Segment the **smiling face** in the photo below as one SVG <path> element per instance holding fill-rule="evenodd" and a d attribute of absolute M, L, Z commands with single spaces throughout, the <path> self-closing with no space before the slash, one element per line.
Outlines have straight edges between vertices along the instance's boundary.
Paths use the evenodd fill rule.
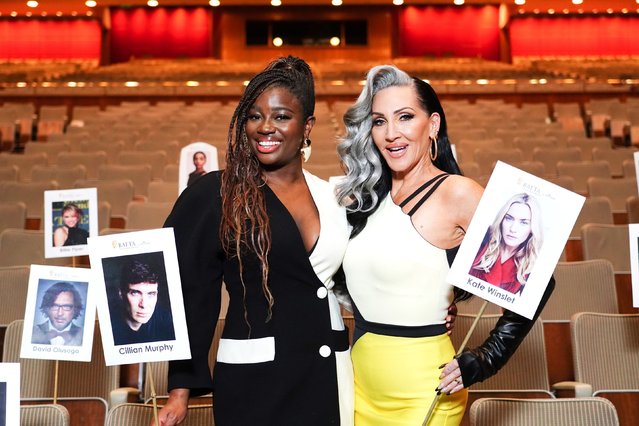
<path fill-rule="evenodd" d="M 141 282 L 143 283 L 129 284 L 125 299 L 126 303 L 126 307 L 129 314 L 128 323 L 132 330 L 138 330 L 142 325 L 147 323 L 151 318 L 154 312 L 157 303 L 158 291 L 158 283 Z"/>
<path fill-rule="evenodd" d="M 501 230 L 503 243 L 509 247 L 516 248 L 526 241 L 526 240 L 531 233 L 531 210 L 526 204 L 518 203 L 513 203 L 509 208 L 504 217 L 501 224 Z"/>
<path fill-rule="evenodd" d="M 51 324 L 56 330 L 60 331 L 64 329 L 68 326 L 75 316 L 74 295 L 70 292 L 62 291 L 64 292 L 59 293 L 52 305 L 48 309 L 48 314 Z"/>
<path fill-rule="evenodd" d="M 373 127 L 371 133 L 374 142 L 391 170 L 396 173 L 405 173 L 409 172 L 419 165 L 430 165 L 429 149 L 430 145 L 429 135 L 436 135 L 439 124 L 439 114 L 430 115 L 423 109 L 413 86 L 394 86 L 379 91 L 373 99 L 372 108 Z"/>
<path fill-rule="evenodd" d="M 301 164 L 300 148 L 304 139 L 308 137 L 314 121 L 312 117 L 305 119 L 300 101 L 289 90 L 279 87 L 274 87 L 264 91 L 256 100 L 248 112 L 248 118 L 245 126 L 246 134 L 252 150 L 262 165 L 268 168 L 279 168 L 295 162 Z"/>
<path fill-rule="evenodd" d="M 72 209 L 68 209 L 63 212 L 62 216 L 62 220 L 64 225 L 70 228 L 72 228 L 76 227 L 79 221 L 79 217 L 76 212 Z"/>

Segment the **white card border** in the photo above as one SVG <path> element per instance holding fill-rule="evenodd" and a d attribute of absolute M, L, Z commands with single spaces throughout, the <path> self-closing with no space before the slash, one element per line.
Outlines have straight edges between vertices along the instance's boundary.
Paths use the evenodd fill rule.
<path fill-rule="evenodd" d="M 31 265 L 29 279 L 20 354 L 21 358 L 43 359 L 87 362 L 91 362 L 93 340 L 95 325 L 95 292 L 90 269 L 42 265 Z M 83 338 L 81 346 L 57 346 L 31 343 L 32 331 L 35 323 L 34 318 L 38 309 L 37 302 L 38 288 L 41 280 L 80 282 L 87 282 L 86 300 L 84 300 L 84 311 Z"/>
<path fill-rule="evenodd" d="M 179 173 L 178 193 L 181 193 L 187 186 L 188 178 L 193 169 L 193 156 L 197 151 L 201 151 L 205 153 L 207 157 L 207 162 L 204 168 L 207 173 L 212 171 L 219 170 L 218 148 L 206 142 L 194 142 L 183 147 L 180 152 Z"/>
<path fill-rule="evenodd" d="M 0 382 L 6 382 L 6 426 L 20 426 L 20 363 L 0 363 Z"/>
<path fill-rule="evenodd" d="M 87 255 L 89 251 L 88 244 L 65 247 L 54 247 L 53 243 L 52 202 L 62 202 L 87 199 L 89 203 L 89 236 L 97 236 L 99 231 L 98 220 L 98 209 L 97 188 L 81 188 L 78 189 L 48 190 L 44 192 L 44 246 L 45 258 L 54 258 L 69 257 Z"/>
<path fill-rule="evenodd" d="M 632 304 L 634 308 L 639 308 L 639 224 L 628 224 L 629 232 L 629 248 L 631 268 L 632 294 Z"/>
<path fill-rule="evenodd" d="M 447 277 L 449 283 L 509 310 L 531 319 L 535 312 L 585 200 L 584 197 L 502 162 L 498 161 L 488 183 Z M 511 196 L 524 192 L 530 194 L 542 204 L 542 222 L 544 238 L 539 254 L 529 278 L 525 291 L 519 296 L 503 290 L 496 290 L 494 286 L 476 278 L 468 273 L 478 251 L 488 227 L 494 220 L 497 212 Z M 550 212 L 544 209 L 544 199 L 557 205 L 557 210 Z M 559 216 L 556 211 L 562 211 Z"/>
<path fill-rule="evenodd" d="M 174 236 L 173 227 L 93 237 L 89 239 L 90 254 L 93 276 L 93 280 L 96 284 L 96 301 L 106 365 L 114 365 L 187 359 L 191 357 L 178 262 Z M 115 346 L 103 268 L 101 259 L 115 257 L 147 253 L 163 252 L 164 262 L 175 335 L 175 340 L 150 342 Z M 161 351 L 147 351 L 145 347 L 165 348 Z"/>

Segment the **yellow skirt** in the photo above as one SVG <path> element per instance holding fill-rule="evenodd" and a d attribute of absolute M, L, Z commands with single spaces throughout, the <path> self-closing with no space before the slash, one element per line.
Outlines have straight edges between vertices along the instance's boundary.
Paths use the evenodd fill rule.
<path fill-rule="evenodd" d="M 448 335 L 418 338 L 410 338 L 381 335 L 367 332 L 353 346 L 352 352 L 355 386 L 355 426 L 421 426 L 433 400 L 436 396 L 435 388 L 439 385 L 441 370 L 437 368 L 442 364 L 451 361 L 455 352 Z M 466 389 L 451 395 L 442 395 L 427 426 L 444 426 L 459 425 L 463 417 L 468 396 Z"/>

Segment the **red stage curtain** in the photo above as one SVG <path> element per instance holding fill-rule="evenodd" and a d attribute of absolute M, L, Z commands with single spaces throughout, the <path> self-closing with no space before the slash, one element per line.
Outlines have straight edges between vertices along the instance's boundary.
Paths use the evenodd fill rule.
<path fill-rule="evenodd" d="M 14 19 L 10 20 L 0 20 L 0 59 L 100 59 L 101 39 L 101 30 L 99 22 L 95 20 L 80 19 L 74 20 L 46 19 Z"/>
<path fill-rule="evenodd" d="M 211 46 L 212 22 L 209 8 L 200 7 L 190 8 L 178 7 L 176 8 L 135 8 L 131 9 L 115 8 L 111 9 L 111 62 L 118 62 L 128 61 L 132 57 L 176 58 L 185 57 L 210 57 L 212 52 Z"/>
<path fill-rule="evenodd" d="M 639 54 L 639 43 L 637 43 L 637 34 L 639 34 L 639 18 L 633 17 L 611 16 L 574 16 L 570 17 L 517 17 L 512 19 L 510 25 L 510 35 L 512 56 L 596 56 L 635 55 Z"/>
<path fill-rule="evenodd" d="M 407 6 L 399 12 L 399 55 L 404 56 L 429 56 L 480 57 L 484 59 L 499 60 L 499 8 L 495 5 L 485 6 L 444 7 L 432 6 Z"/>

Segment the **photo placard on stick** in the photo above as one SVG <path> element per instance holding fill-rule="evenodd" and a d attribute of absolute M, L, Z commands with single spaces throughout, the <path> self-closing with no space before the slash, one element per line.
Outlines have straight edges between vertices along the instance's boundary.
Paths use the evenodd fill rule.
<path fill-rule="evenodd" d="M 219 169 L 217 148 L 205 142 L 194 142 L 182 148 L 180 154 L 179 177 L 179 193 L 192 184 L 198 178 L 207 173 Z"/>
<path fill-rule="evenodd" d="M 483 195 L 447 277 L 449 283 L 509 310 L 531 319 L 535 312 L 584 202 L 584 197 L 502 162 L 498 162 L 490 178 Z"/>
<path fill-rule="evenodd" d="M 97 188 L 83 188 L 81 189 L 52 190 L 44 192 L 44 204 L 45 258 L 52 258 L 88 255 L 87 237 L 98 235 Z"/>
<path fill-rule="evenodd" d="M 0 363 L 0 426 L 20 426 L 20 363 Z"/>
<path fill-rule="evenodd" d="M 629 245 L 631 268 L 632 292 L 632 306 L 639 309 L 639 224 L 629 224 Z"/>
<path fill-rule="evenodd" d="M 89 238 L 90 256 L 97 298 L 97 306 L 106 364 L 113 365 L 184 359 L 191 358 L 174 234 L 172 228 L 150 230 L 95 237 Z"/>
<path fill-rule="evenodd" d="M 92 276 L 90 269 L 37 265 L 31 264 L 20 356 L 26 358 L 90 362 L 91 358 L 95 317 L 95 299 L 93 287 L 90 283 Z"/>

